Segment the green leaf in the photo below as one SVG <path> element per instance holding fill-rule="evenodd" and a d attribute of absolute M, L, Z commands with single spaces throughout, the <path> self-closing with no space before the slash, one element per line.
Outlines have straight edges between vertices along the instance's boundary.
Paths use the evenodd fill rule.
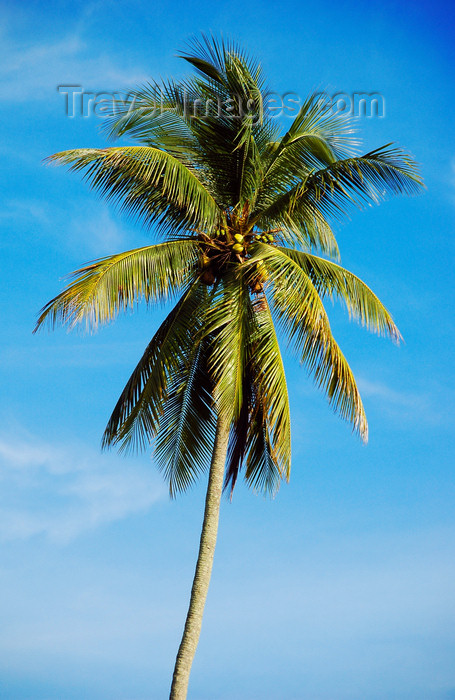
<path fill-rule="evenodd" d="M 225 482 L 225 488 L 231 487 L 231 495 L 242 465 L 246 460 L 245 478 L 252 487 L 274 495 L 282 478 L 289 479 L 291 454 L 289 405 L 286 381 L 283 363 L 269 307 L 265 295 L 259 295 L 253 301 L 249 300 L 250 324 L 252 331 L 246 341 L 246 357 L 242 380 L 242 404 L 238 415 L 234 421 L 231 430 Z"/>
<path fill-rule="evenodd" d="M 273 298 L 274 310 L 285 336 L 313 377 L 317 386 L 323 390 L 334 410 L 351 423 L 363 440 L 367 442 L 368 428 L 362 401 L 352 372 L 332 334 L 328 318 L 321 299 L 308 274 L 287 255 L 278 249 L 258 243 L 255 247 L 257 255 L 251 259 L 251 265 L 261 258 L 267 270 L 269 287 Z"/>
<path fill-rule="evenodd" d="M 279 247 L 279 250 L 292 260 L 308 275 L 321 298 L 327 296 L 340 299 L 345 305 L 350 318 L 354 318 L 367 328 L 381 335 L 388 335 L 394 342 L 399 343 L 401 335 L 390 314 L 383 304 L 367 285 L 352 273 L 331 261 L 304 252 Z"/>
<path fill-rule="evenodd" d="M 78 323 L 85 322 L 87 326 L 92 329 L 115 318 L 121 310 L 133 307 L 134 303 L 142 299 L 149 303 L 164 300 L 173 295 L 186 284 L 194 269 L 198 251 L 197 241 L 188 239 L 180 241 L 174 241 L 132 250 L 99 259 L 72 273 L 71 277 L 73 281 L 58 295 L 46 304 L 41 311 L 36 325 L 35 332 L 46 322 L 53 328 L 58 324 L 74 327 Z"/>
<path fill-rule="evenodd" d="M 158 431 L 168 393 L 169 384 L 180 370 L 181 366 L 193 352 L 196 332 L 201 322 L 200 312 L 207 302 L 207 288 L 197 280 L 190 284 L 178 303 L 163 322 L 149 344 L 122 392 L 107 425 L 103 438 L 103 447 L 119 444 L 121 451 L 130 451 L 146 448 Z"/>
<path fill-rule="evenodd" d="M 232 273 L 224 278 L 216 293 L 206 318 L 205 335 L 213 337 L 212 348 L 209 361 L 209 369 L 214 379 L 214 395 L 218 411 L 230 419 L 238 417 L 241 409 L 243 397 L 242 393 L 243 389 L 242 379 L 246 360 L 246 344 L 249 334 L 253 331 L 248 302 L 248 291 L 241 276 Z"/>
<path fill-rule="evenodd" d="M 221 214 L 218 204 L 199 178 L 196 169 L 182 163 L 179 159 L 163 150 L 149 146 L 124 146 L 105 149 L 78 149 L 57 153 L 49 158 L 48 162 L 69 165 L 72 171 L 85 170 L 85 178 L 104 198 L 118 202 L 125 211 L 138 217 L 148 225 L 155 223 L 163 225 L 170 221 L 176 228 L 187 228 L 193 226 L 211 229 L 220 222 Z"/>
<path fill-rule="evenodd" d="M 156 443 L 155 455 L 158 465 L 162 469 L 172 497 L 178 492 L 186 490 L 209 465 L 214 444 L 216 417 L 212 407 L 212 383 L 207 366 L 207 343 L 200 339 L 195 342 L 190 354 L 180 358 L 179 366 L 172 372 L 172 379 L 167 390 L 167 397 L 164 403 Z"/>

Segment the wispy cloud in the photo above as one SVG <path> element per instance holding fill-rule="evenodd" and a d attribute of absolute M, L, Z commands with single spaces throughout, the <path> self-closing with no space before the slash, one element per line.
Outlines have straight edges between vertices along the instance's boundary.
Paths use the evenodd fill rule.
<path fill-rule="evenodd" d="M 48 99 L 51 95 L 61 102 L 63 98 L 57 94 L 56 87 L 63 84 L 78 84 L 87 89 L 102 90 L 122 90 L 144 81 L 148 76 L 142 68 L 119 61 L 119 54 L 114 57 L 96 50 L 85 41 L 80 31 L 68 34 L 57 41 L 39 41 L 31 44 L 18 41 L 4 34 L 0 48 L 0 100 L 7 102 L 41 101 Z"/>
<path fill-rule="evenodd" d="M 11 222 L 21 222 L 39 224 L 50 224 L 49 211 L 49 207 L 45 202 L 33 199 L 24 198 L 22 199 L 12 199 L 4 202 L 0 215 L 0 221 Z"/>
<path fill-rule="evenodd" d="M 5 201 L 0 216 L 0 226 L 8 226 L 13 222 L 16 226 L 21 223 L 35 240 L 38 231 L 45 237 L 55 242 L 61 251 L 62 242 L 71 253 L 76 252 L 80 257 L 81 251 L 85 251 L 85 256 L 97 257 L 121 251 L 129 240 L 128 247 L 134 247 L 135 242 L 131 240 L 131 231 L 125 232 L 123 225 L 115 220 L 115 213 L 108 204 L 97 201 L 83 200 L 83 208 L 80 201 L 65 203 L 65 206 L 50 205 L 40 200 L 25 198 Z"/>
<path fill-rule="evenodd" d="M 154 503 L 165 495 L 165 489 L 153 469 L 152 463 L 141 466 L 140 460 L 124 459 L 114 455 L 101 455 L 97 451 L 78 444 L 62 445 L 43 442 L 30 436 L 14 438 L 0 435 L 0 538 L 6 540 L 25 539 L 40 535 L 56 543 L 63 544 L 96 527 L 125 518 L 133 514 L 145 511 Z"/>
<path fill-rule="evenodd" d="M 359 378 L 357 383 L 362 394 L 365 396 L 375 397 L 388 402 L 397 406 L 408 407 L 414 407 L 417 405 L 424 406 L 426 402 L 424 398 L 415 394 L 409 394 L 395 390 L 384 383 L 371 381 L 363 378 Z"/>
<path fill-rule="evenodd" d="M 106 205 L 96 202 L 82 213 L 77 214 L 71 218 L 71 223 L 69 229 L 69 239 L 78 251 L 82 240 L 84 245 L 84 249 L 89 251 L 90 254 L 97 255 L 113 254 L 121 250 L 126 238 L 120 225 L 115 221 L 113 216 Z"/>
<path fill-rule="evenodd" d="M 406 419 L 406 421 L 419 422 L 429 424 L 439 424 L 448 417 L 442 415 L 440 410 L 435 407 L 435 403 L 431 395 L 424 393 L 411 392 L 395 389 L 383 382 L 374 382 L 360 377 L 357 381 L 362 397 L 371 399 L 380 404 L 381 410 L 386 411 L 392 418 Z"/>

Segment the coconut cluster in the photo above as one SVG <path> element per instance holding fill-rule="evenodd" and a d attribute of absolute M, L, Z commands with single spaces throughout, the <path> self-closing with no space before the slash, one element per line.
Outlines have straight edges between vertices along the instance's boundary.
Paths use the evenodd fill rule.
<path fill-rule="evenodd" d="M 256 237 L 256 238 L 259 242 L 268 243 L 272 243 L 275 241 L 275 237 L 271 234 L 261 234 Z"/>
<path fill-rule="evenodd" d="M 229 236 L 227 230 L 223 229 L 217 229 L 215 232 L 215 238 L 221 242 L 225 242 L 234 252 L 239 254 L 244 252 L 245 248 L 245 239 L 243 235 L 239 233 Z"/>
<path fill-rule="evenodd" d="M 216 278 L 223 274 L 223 270 L 235 259 L 240 262 L 244 261 L 250 244 L 254 240 L 269 244 L 274 243 L 275 237 L 270 233 L 247 233 L 245 236 L 237 230 L 236 234 L 230 227 L 219 227 L 211 235 L 199 231 L 199 239 L 203 243 L 200 260 L 201 280 L 208 285 L 213 284 Z M 258 262 L 256 272 L 250 285 L 252 290 L 257 293 L 261 292 L 264 279 L 264 270 L 261 263 Z"/>
<path fill-rule="evenodd" d="M 214 237 L 217 241 L 226 243 L 234 252 L 239 254 L 245 251 L 248 243 L 252 241 L 254 234 L 249 234 L 246 238 L 240 233 L 233 234 L 226 229 L 219 228 L 214 232 Z M 265 243 L 274 243 L 275 237 L 269 233 L 260 233 L 255 236 L 255 240 Z"/>

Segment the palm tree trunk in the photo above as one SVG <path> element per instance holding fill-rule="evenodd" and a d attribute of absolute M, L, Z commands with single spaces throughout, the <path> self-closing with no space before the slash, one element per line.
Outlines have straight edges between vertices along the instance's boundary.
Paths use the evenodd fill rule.
<path fill-rule="evenodd" d="M 218 416 L 215 443 L 210 470 L 205 504 L 205 508 L 198 556 L 192 588 L 190 602 L 181 643 L 177 655 L 170 694 L 170 700 L 186 700 L 190 672 L 199 639 L 204 608 L 210 581 L 218 528 L 220 504 L 223 487 L 224 470 L 228 445 L 229 425 L 225 418 Z"/>

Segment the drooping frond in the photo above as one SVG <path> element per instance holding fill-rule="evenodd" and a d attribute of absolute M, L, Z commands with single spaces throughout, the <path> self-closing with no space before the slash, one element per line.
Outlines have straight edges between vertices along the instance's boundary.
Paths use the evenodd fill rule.
<path fill-rule="evenodd" d="M 279 251 L 286 255 L 298 265 L 308 275 L 321 298 L 327 295 L 331 298 L 339 298 L 345 305 L 351 318 L 357 320 L 367 328 L 381 335 L 387 335 L 397 343 L 401 340 L 401 335 L 390 314 L 384 305 L 365 283 L 349 271 L 331 261 L 298 250 L 279 247 Z"/>
<path fill-rule="evenodd" d="M 209 369 L 214 379 L 214 395 L 219 413 L 224 413 L 230 419 L 237 419 L 241 409 L 243 397 L 243 389 L 242 378 L 247 359 L 247 347 L 249 340 L 249 336 L 254 330 L 251 320 L 248 301 L 248 290 L 242 277 L 233 273 L 227 275 L 217 290 L 206 316 L 205 334 L 213 337 L 212 349 L 209 361 Z"/>
<path fill-rule="evenodd" d="M 270 426 L 263 406 L 258 402 L 256 410 L 252 416 L 250 427 L 245 475 L 245 479 L 248 485 L 256 491 L 267 493 L 273 496 L 277 491 L 284 474 L 274 452 L 270 430 Z"/>
<path fill-rule="evenodd" d="M 243 369 L 242 386 L 242 403 L 238 415 L 232 422 L 230 431 L 225 476 L 224 488 L 230 490 L 231 498 L 241 468 L 243 464 L 247 450 L 249 436 L 251 428 L 251 421 L 254 408 L 255 397 L 254 388 L 254 380 L 251 369 L 251 364 L 249 361 Z"/>
<path fill-rule="evenodd" d="M 289 480 L 291 451 L 290 436 L 290 417 L 286 378 L 280 350 L 271 314 L 267 300 L 264 295 L 260 295 L 253 303 L 258 331 L 255 339 L 252 363 L 256 380 L 256 391 L 258 399 L 264 411 L 268 426 L 273 458 L 278 468 L 279 474 Z"/>
<path fill-rule="evenodd" d="M 148 226 L 154 223 L 165 227 L 171 222 L 175 229 L 186 229 L 192 226 L 210 229 L 218 225 L 221 219 L 221 213 L 218 204 L 199 178 L 196 170 L 183 163 L 179 159 L 163 150 L 149 146 L 126 146 L 101 149 L 78 149 L 57 153 L 48 158 L 48 162 L 69 165 L 71 170 L 78 171 L 83 170 L 85 179 L 105 198 L 119 203 L 122 209 L 140 219 Z"/>
<path fill-rule="evenodd" d="M 191 354 L 195 343 L 195 332 L 200 324 L 200 314 L 207 300 L 207 288 L 197 280 L 190 284 L 179 301 L 161 325 L 149 344 L 122 392 L 106 427 L 103 439 L 103 447 L 119 444 L 121 451 L 128 450 L 144 449 L 156 435 L 167 396 L 169 381 L 178 373 L 182 362 L 186 361 Z"/>
<path fill-rule="evenodd" d="M 99 259 L 71 274 L 72 281 L 60 294 L 46 304 L 41 311 L 36 325 L 35 332 L 46 322 L 53 328 L 58 324 L 72 326 L 85 321 L 89 328 L 96 328 L 99 324 L 113 320 L 120 311 L 131 307 L 142 298 L 148 303 L 165 299 L 174 294 L 188 281 L 197 259 L 197 241 L 190 239 L 168 242 L 132 250 Z"/>
<path fill-rule="evenodd" d="M 349 421 L 365 441 L 367 440 L 367 423 L 361 398 L 352 372 L 332 334 L 328 318 L 321 299 L 308 274 L 287 255 L 275 248 L 257 243 L 257 255 L 251 261 L 262 260 L 266 268 L 276 316 L 285 336 L 297 352 L 300 359 L 308 368 L 317 386 L 323 390 L 334 409 L 342 417 Z"/>
<path fill-rule="evenodd" d="M 167 389 L 167 397 L 164 403 L 156 440 L 155 455 L 158 465 L 163 472 L 172 496 L 187 489 L 209 465 L 214 443 L 216 420 L 212 405 L 212 383 L 207 364 L 207 343 L 199 337 L 188 356 L 181 355 L 179 365 L 172 373 L 172 377 Z"/>
<path fill-rule="evenodd" d="M 253 330 L 246 341 L 246 362 L 242 379 L 242 404 L 239 414 L 232 424 L 225 481 L 225 487 L 230 487 L 232 493 L 242 464 L 246 462 L 245 479 L 256 489 L 274 494 L 282 477 L 289 478 L 291 453 L 289 404 L 284 368 L 271 314 L 265 296 L 261 295 L 252 301 L 247 302 L 250 307 L 250 322 Z M 261 435 L 259 439 L 256 434 L 259 429 Z"/>

